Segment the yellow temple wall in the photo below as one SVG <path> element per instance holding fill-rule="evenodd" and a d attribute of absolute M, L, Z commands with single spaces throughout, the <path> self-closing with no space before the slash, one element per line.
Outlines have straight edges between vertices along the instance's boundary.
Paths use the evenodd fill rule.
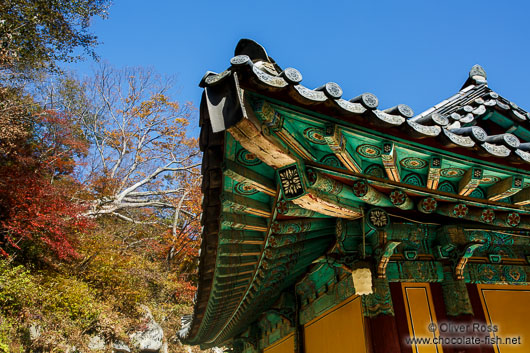
<path fill-rule="evenodd" d="M 267 347 L 262 351 L 265 353 L 294 353 L 295 351 L 295 343 L 294 334 L 290 334 L 282 339 Z"/>
<path fill-rule="evenodd" d="M 354 296 L 339 304 L 313 320 L 304 325 L 304 333 L 305 353 L 365 353 L 366 349 L 361 302 L 360 296 Z"/>
<path fill-rule="evenodd" d="M 490 333 L 491 338 L 499 337 L 500 341 L 493 346 L 496 353 L 526 353 L 530 352 L 530 286 L 506 285 L 477 285 L 485 316 L 488 324 L 497 326 L 499 331 Z"/>
<path fill-rule="evenodd" d="M 430 287 L 428 283 L 402 283 L 402 291 L 408 326 L 410 337 L 435 337 L 439 335 L 438 331 L 431 332 L 428 327 L 432 323 L 437 324 L 437 320 L 436 316 Z M 411 346 L 411 351 L 418 353 L 438 353 L 443 351 L 441 345 L 417 345 L 415 344 Z"/>

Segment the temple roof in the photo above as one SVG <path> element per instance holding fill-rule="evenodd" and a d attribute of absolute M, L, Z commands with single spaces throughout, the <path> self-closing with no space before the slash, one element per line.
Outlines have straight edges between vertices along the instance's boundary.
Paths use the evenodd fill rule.
<path fill-rule="evenodd" d="M 294 68 L 281 69 L 259 44 L 249 40 L 242 40 L 237 46 L 234 57 L 230 61 L 231 67 L 218 75 L 209 71 L 200 82 L 201 87 L 215 86 L 235 73 L 241 81 L 241 85 L 276 99 L 316 112 L 335 117 L 357 124 L 384 131 L 395 136 L 413 140 L 420 140 L 424 144 L 453 150 L 462 155 L 476 156 L 477 153 L 485 159 L 495 158 L 495 162 L 508 165 L 519 164 L 518 168 L 530 169 L 530 114 L 512 102 L 492 90 L 488 86 L 484 69 L 476 64 L 469 73 L 469 77 L 459 92 L 417 116 L 410 107 L 404 104 L 379 110 L 379 100 L 374 94 L 366 93 L 345 100 L 343 91 L 337 83 L 329 82 L 312 90 L 302 84 L 302 74 Z"/>
<path fill-rule="evenodd" d="M 199 83 L 204 90 L 200 111 L 200 145 L 203 152 L 202 189 L 204 194 L 198 288 L 193 315 L 184 317 L 179 335 L 185 343 L 212 346 L 224 343 L 242 333 L 278 300 L 282 291 L 293 287 L 312 265 L 337 242 L 338 219 L 357 220 L 364 217 L 364 209 L 375 210 L 374 219 L 381 221 L 386 208 L 391 210 L 394 217 L 439 219 L 442 225 L 445 217 L 507 229 L 530 229 L 530 186 L 528 182 L 530 167 L 530 114 L 488 88 L 485 71 L 479 66 L 473 66 L 461 91 L 417 116 L 406 104 L 381 109 L 376 95 L 364 93 L 347 100 L 338 84 L 330 82 L 314 89 L 303 86 L 301 73 L 293 68 L 282 69 L 259 44 L 245 39 L 240 41 L 226 71 L 219 73 L 208 72 Z M 361 232 L 361 225 L 348 232 Z"/>

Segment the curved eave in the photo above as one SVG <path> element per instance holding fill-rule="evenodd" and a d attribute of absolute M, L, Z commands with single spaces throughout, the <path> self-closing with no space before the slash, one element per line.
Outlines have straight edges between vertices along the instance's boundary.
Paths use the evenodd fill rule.
<path fill-rule="evenodd" d="M 212 133 L 206 103 L 201 103 L 201 147 L 204 153 L 203 171 L 203 227 L 199 269 L 199 282 L 193 315 L 183 317 L 183 327 L 179 332 L 180 339 L 186 344 L 200 344 L 206 347 L 218 345 L 242 331 L 248 324 L 257 319 L 262 309 L 271 306 L 285 288 L 293 285 L 311 264 L 313 260 L 325 253 L 334 239 L 335 222 L 333 218 L 303 209 L 294 205 L 286 206 L 282 201 L 278 212 L 276 203 L 278 196 L 276 183 L 271 177 L 275 172 L 271 166 L 254 158 L 250 164 L 260 165 L 257 172 L 247 165 L 241 164 L 247 150 L 241 147 L 230 131 Z M 248 194 L 235 192 L 246 177 L 250 178 L 246 185 L 252 187 Z"/>
<path fill-rule="evenodd" d="M 507 167 L 513 172 L 519 168 L 530 170 L 530 139 L 519 138 L 519 143 L 512 138 L 509 130 L 486 134 L 480 126 L 492 111 L 530 128 L 528 113 L 493 93 L 481 80 L 472 80 L 458 94 L 416 117 L 407 105 L 400 105 L 383 110 L 377 109 L 379 102 L 373 94 L 363 94 L 348 100 L 344 99 L 342 90 L 336 83 L 328 83 L 316 89 L 309 89 L 301 84 L 302 76 L 297 70 L 290 68 L 282 70 L 263 52 L 246 48 L 246 54 L 259 52 L 255 58 L 241 53 L 232 58 L 230 68 L 219 74 L 208 72 L 199 84 L 206 89 L 201 104 L 201 126 L 200 145 L 203 152 L 203 227 L 199 269 L 199 281 L 193 316 L 185 316 L 179 336 L 184 343 L 211 346 L 223 343 L 237 335 L 277 298 L 281 291 L 290 286 L 311 266 L 312 261 L 326 251 L 335 237 L 329 217 L 333 214 L 352 219 L 358 216 L 355 205 L 339 206 L 346 200 L 319 200 L 319 193 L 313 194 L 311 202 L 317 201 L 333 209 L 328 215 L 315 213 L 312 205 L 302 198 L 287 204 L 279 199 L 276 170 L 304 161 L 304 147 L 294 146 L 295 154 L 286 150 L 283 143 L 274 144 L 266 137 L 263 123 L 274 124 L 275 109 L 259 112 L 261 121 L 245 110 L 255 110 L 243 98 L 242 89 L 250 91 L 286 107 L 293 106 L 299 112 L 326 122 L 327 126 L 343 125 L 347 129 L 361 127 L 377 136 L 387 135 L 402 143 L 401 148 L 432 147 L 431 151 L 449 151 L 462 160 L 471 157 L 497 169 Z M 229 167 L 230 161 L 235 162 L 233 149 L 236 145 L 250 153 L 274 172 L 265 180 L 257 176 L 252 186 L 267 197 L 259 199 L 234 194 L 233 190 L 225 187 L 227 182 L 240 182 L 247 172 L 238 172 L 239 166 Z M 466 199 L 458 195 L 442 195 L 436 190 L 408 187 L 398 179 L 390 182 L 383 180 L 380 190 L 371 189 L 373 193 L 390 192 L 389 187 L 401 189 L 413 198 L 433 194 L 449 208 Z M 293 218 L 319 225 L 316 233 L 306 229 L 291 236 L 289 244 L 278 243 L 279 223 Z M 339 175 L 353 183 L 360 177 L 379 187 L 370 177 L 356 171 Z M 500 203 L 503 218 L 512 211 L 528 214 L 528 210 Z M 486 200 L 473 199 L 472 205 L 477 212 L 493 203 Z M 383 194 L 386 204 L 381 207 L 391 207 L 390 198 Z M 211 118 L 208 104 L 218 108 Z M 243 230 L 249 231 L 241 235 L 232 231 Z M 204 99 L 209 93 L 214 99 Z M 367 200 L 357 195 L 361 203 Z M 523 201 L 530 201 L 526 195 Z"/>
<path fill-rule="evenodd" d="M 224 132 L 213 133 L 204 100 L 201 104 L 201 118 L 200 122 L 201 132 L 200 142 L 203 159 L 201 171 L 202 175 L 202 183 L 203 201 L 202 206 L 203 214 L 201 220 L 202 229 L 198 268 L 199 278 L 198 287 L 195 295 L 193 315 L 187 315 L 182 318 L 182 328 L 177 334 L 183 342 L 190 344 L 199 344 L 196 340 L 198 330 L 210 298 L 213 282 L 218 244 L 219 223 L 218 218 L 221 213 L 221 207 L 220 199 L 222 186 L 214 181 L 214 176 L 222 174 L 222 163 L 224 151 Z"/>

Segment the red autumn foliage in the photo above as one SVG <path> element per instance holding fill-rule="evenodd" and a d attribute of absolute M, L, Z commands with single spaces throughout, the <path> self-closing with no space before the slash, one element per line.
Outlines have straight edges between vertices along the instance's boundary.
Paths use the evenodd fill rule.
<path fill-rule="evenodd" d="M 90 227 L 92 222 L 80 215 L 84 209 L 72 198 L 73 192 L 78 186 L 72 175 L 76 165 L 75 156 L 83 153 L 87 146 L 75 135 L 75 128 L 66 117 L 54 112 L 44 112 L 35 117 L 31 138 L 18 146 L 18 152 L 8 159 L 1 161 L 0 178 L 0 253 L 6 255 L 27 246 L 36 245 L 50 255 L 63 259 L 76 257 L 75 244 L 76 234 Z"/>
<path fill-rule="evenodd" d="M 193 284 L 191 282 L 187 281 L 183 278 L 181 278 L 180 281 L 179 290 L 174 293 L 174 295 L 176 302 L 181 303 L 187 303 L 191 304 L 193 301 L 194 296 L 197 289 L 197 287 Z"/>

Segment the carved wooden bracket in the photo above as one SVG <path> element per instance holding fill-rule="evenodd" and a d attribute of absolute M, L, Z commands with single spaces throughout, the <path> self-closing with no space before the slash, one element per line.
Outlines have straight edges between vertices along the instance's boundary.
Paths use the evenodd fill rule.
<path fill-rule="evenodd" d="M 478 248 L 484 245 L 483 242 L 473 242 L 465 247 L 465 248 L 461 255 L 458 259 L 454 271 L 456 279 L 459 280 L 464 278 L 464 269 L 467 263 L 468 259 L 472 256 L 474 251 Z"/>
<path fill-rule="evenodd" d="M 264 312 L 265 318 L 269 315 L 275 315 L 280 317 L 288 321 L 291 327 L 295 327 L 295 313 L 294 309 L 290 308 L 282 308 L 280 309 L 270 309 Z"/>
<path fill-rule="evenodd" d="M 388 264 L 389 260 L 395 249 L 402 242 L 398 241 L 390 241 L 385 244 L 381 250 L 381 254 L 378 258 L 377 275 L 378 278 L 386 278 L 386 268 Z"/>

